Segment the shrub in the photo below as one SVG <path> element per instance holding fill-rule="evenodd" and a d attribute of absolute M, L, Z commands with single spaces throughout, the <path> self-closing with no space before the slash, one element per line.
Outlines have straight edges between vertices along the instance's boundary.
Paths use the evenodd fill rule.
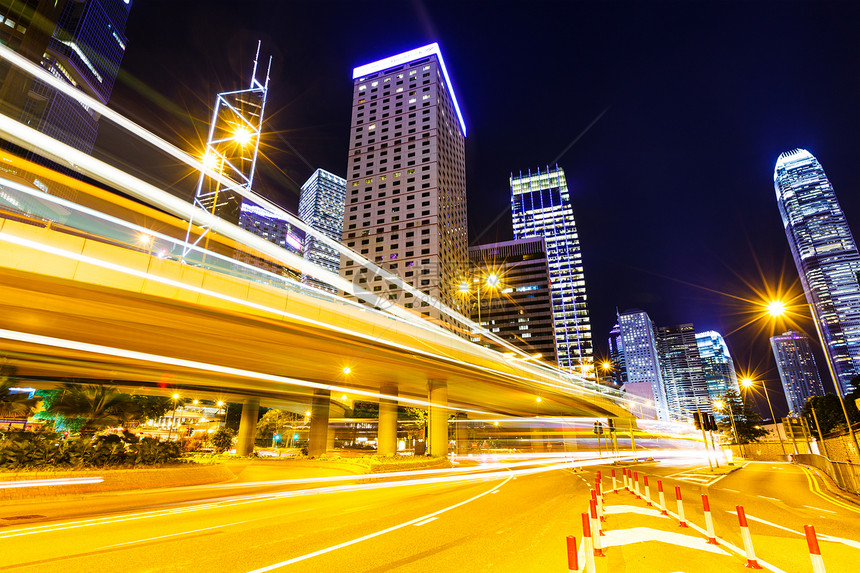
<path fill-rule="evenodd" d="M 210 435 L 209 440 L 209 444 L 212 446 L 216 453 L 222 453 L 232 448 L 233 440 L 235 433 L 232 429 L 224 427 L 226 428 L 219 428 Z"/>

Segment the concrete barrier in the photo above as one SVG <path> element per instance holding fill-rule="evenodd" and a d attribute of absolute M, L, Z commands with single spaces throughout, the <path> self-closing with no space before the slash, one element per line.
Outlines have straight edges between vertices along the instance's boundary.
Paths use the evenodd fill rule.
<path fill-rule="evenodd" d="M 203 465 L 187 464 L 181 465 L 141 469 L 117 469 L 44 472 L 20 472 L 0 473 L 0 503 L 42 499 L 50 497 L 76 495 L 131 490 L 139 490 L 197 485 L 230 480 L 234 478 L 234 474 L 226 465 L 220 464 Z M 101 481 L 87 483 L 79 478 L 101 478 Z M 38 480 L 51 480 L 51 485 L 40 484 Z"/>
<path fill-rule="evenodd" d="M 820 455 L 812 454 L 798 454 L 793 457 L 796 463 L 817 468 L 829 476 L 836 484 L 840 488 L 851 493 L 860 494 L 860 464 L 834 461 Z"/>

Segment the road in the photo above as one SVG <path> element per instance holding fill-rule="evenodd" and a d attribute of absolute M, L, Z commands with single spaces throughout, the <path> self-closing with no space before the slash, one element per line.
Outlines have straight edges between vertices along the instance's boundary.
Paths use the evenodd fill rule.
<path fill-rule="evenodd" d="M 86 512 L 78 501 L 76 517 L 68 517 L 72 503 L 40 503 L 38 512 L 49 515 L 41 521 L 0 527 L 0 569 L 7 571 L 184 571 L 195 570 L 252 572 L 273 571 L 438 572 L 451 571 L 566 571 L 565 535 L 581 536 L 581 512 L 585 510 L 597 466 L 579 471 L 525 465 L 468 475 L 445 470 L 379 482 L 347 476 L 342 482 L 278 485 L 233 484 L 145 494 L 133 506 L 118 510 L 117 496 L 100 496 Z M 801 525 L 812 522 L 820 533 L 850 540 L 860 539 L 860 513 L 847 503 L 825 500 L 811 491 L 804 470 L 787 464 L 752 464 L 712 484 L 695 483 L 691 465 L 637 464 L 636 470 L 684 489 L 688 519 L 702 526 L 699 491 L 710 494 L 718 537 L 741 546 L 734 506 L 740 502 L 746 508 L 759 557 L 788 572 L 811 570 Z M 597 563 L 600 571 L 701 571 L 743 569 L 744 559 L 730 551 L 721 556 L 695 548 L 702 536 L 689 529 L 682 541 L 691 547 L 676 547 L 668 560 L 665 542 L 644 541 L 628 533 L 663 529 L 665 537 L 678 529 L 675 520 L 654 517 L 632 507 L 645 505 L 628 494 L 607 494 L 607 540 L 614 544 Z M 837 541 L 821 541 L 829 572 L 853 570 L 860 548 Z M 66 516 L 58 519 L 52 508 L 66 506 Z M 609 466 L 602 466 L 605 487 L 609 487 Z"/>

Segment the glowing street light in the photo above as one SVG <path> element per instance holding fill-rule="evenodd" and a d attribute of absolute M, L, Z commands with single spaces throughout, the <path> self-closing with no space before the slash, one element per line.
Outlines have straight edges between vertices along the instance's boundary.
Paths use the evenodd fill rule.
<path fill-rule="evenodd" d="M 773 300 L 768 302 L 766 306 L 767 312 L 770 316 L 775 317 L 783 317 L 786 313 L 786 305 L 784 301 L 778 300 Z"/>
<path fill-rule="evenodd" d="M 486 275 L 482 282 L 480 278 L 476 277 L 472 279 L 472 283 L 477 283 L 476 291 L 476 295 L 478 307 L 478 323 L 480 327 L 482 321 L 481 316 L 481 297 L 484 284 L 492 291 L 495 290 L 500 286 L 501 280 L 500 276 L 495 272 L 491 272 L 490 274 Z M 465 281 L 458 286 L 458 292 L 463 295 L 470 294 L 472 290 L 469 282 Z"/>
<path fill-rule="evenodd" d="M 252 131 L 248 127 L 244 126 L 238 126 L 234 132 L 233 138 L 238 144 L 243 146 L 247 145 L 251 142 L 253 135 Z"/>
<path fill-rule="evenodd" d="M 347 366 L 342 369 L 343 374 L 350 374 L 351 372 L 351 368 L 348 366 Z"/>
<path fill-rule="evenodd" d="M 767 389 L 766 384 L 762 381 L 761 385 L 764 391 L 774 425 L 781 447 L 783 455 L 786 455 L 785 446 L 781 435 L 779 431 L 778 424 L 773 411 L 772 406 Z M 754 384 L 753 380 L 749 377 L 743 377 L 740 384 L 746 389 L 751 388 Z"/>
<path fill-rule="evenodd" d="M 168 441 L 170 441 L 172 437 L 172 431 L 175 424 L 175 417 L 177 406 L 178 401 L 180 397 L 178 393 L 174 393 L 172 396 L 173 402 L 173 409 L 172 413 L 170 427 L 169 425 Z"/>

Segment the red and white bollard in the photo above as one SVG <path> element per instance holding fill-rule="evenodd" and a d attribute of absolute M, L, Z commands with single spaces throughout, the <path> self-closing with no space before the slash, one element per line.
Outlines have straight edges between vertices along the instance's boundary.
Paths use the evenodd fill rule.
<path fill-rule="evenodd" d="M 590 504 L 590 511 L 592 535 L 594 546 L 594 557 L 604 557 L 605 555 L 602 550 L 601 536 L 605 535 L 601 529 L 599 520 L 597 513 L 596 503 L 593 499 Z"/>
<path fill-rule="evenodd" d="M 639 484 L 638 472 L 634 472 L 634 494 L 637 499 L 641 499 Z"/>
<path fill-rule="evenodd" d="M 591 489 L 591 503 L 595 504 L 597 514 L 599 522 L 605 521 L 602 510 L 597 493 L 596 489 Z M 600 535 L 604 535 L 604 534 L 601 528 Z"/>
<path fill-rule="evenodd" d="M 614 468 L 611 471 L 612 482 L 613 488 L 613 492 L 617 494 L 618 492 L 617 482 L 616 477 L 616 472 Z"/>
<path fill-rule="evenodd" d="M 602 485 L 600 481 L 596 481 L 595 486 L 596 495 L 598 504 L 598 508 L 601 521 L 605 521 L 604 512 L 605 508 L 604 504 L 604 500 L 602 490 Z"/>
<path fill-rule="evenodd" d="M 595 554 L 595 547 L 592 532 L 591 521 L 588 513 L 581 513 L 582 520 L 583 538 L 585 545 L 585 560 L 584 569 L 585 573 L 596 573 Z"/>
<path fill-rule="evenodd" d="M 573 536 L 567 536 L 566 541 L 567 547 L 568 567 L 570 573 L 580 573 L 578 558 L 578 549 L 576 543 L 576 538 Z"/>
<path fill-rule="evenodd" d="M 648 478 L 647 476 L 643 476 L 644 482 L 645 495 L 646 505 L 648 506 L 652 506 L 652 504 L 650 496 L 650 491 Z"/>
<path fill-rule="evenodd" d="M 628 475 L 628 471 L 627 468 L 623 468 L 622 472 L 623 474 L 623 481 L 624 489 L 628 491 L 629 491 Z"/>
<path fill-rule="evenodd" d="M 668 515 L 667 509 L 665 501 L 664 492 L 661 480 L 658 480 L 658 490 L 659 504 L 661 508 L 661 515 Z"/>
<path fill-rule="evenodd" d="M 826 573 L 817 538 L 815 531 L 814 526 L 805 524 L 804 529 L 808 545 L 814 573 Z"/>
<path fill-rule="evenodd" d="M 748 561 L 746 565 L 747 568 L 758 569 L 763 568 L 758 563 L 754 550 L 743 506 L 737 505 L 736 509 L 739 521 L 744 547 Z"/>
<path fill-rule="evenodd" d="M 679 519 L 679 527 L 686 528 L 688 527 L 685 518 L 682 500 L 680 487 L 676 485 L 675 489 L 677 504 L 678 513 Z"/>
<path fill-rule="evenodd" d="M 702 498 L 706 527 L 708 538 L 707 544 L 718 545 L 715 534 L 713 522 L 707 494 L 702 494 Z"/>

